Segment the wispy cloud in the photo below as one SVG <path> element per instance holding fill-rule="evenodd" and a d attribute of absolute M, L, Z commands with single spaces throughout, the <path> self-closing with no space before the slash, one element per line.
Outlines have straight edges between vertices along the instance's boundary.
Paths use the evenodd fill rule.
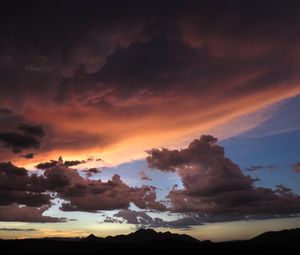
<path fill-rule="evenodd" d="M 0 228 L 0 231 L 5 231 L 20 232 L 28 232 L 37 231 L 37 229 L 30 228 L 26 229 L 16 228 Z"/>

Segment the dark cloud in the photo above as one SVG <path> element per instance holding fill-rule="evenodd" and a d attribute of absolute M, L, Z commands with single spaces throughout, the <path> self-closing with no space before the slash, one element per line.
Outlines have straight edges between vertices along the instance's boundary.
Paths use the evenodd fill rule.
<path fill-rule="evenodd" d="M 293 190 L 283 185 L 276 185 L 276 193 L 284 195 L 287 194 L 293 194 Z"/>
<path fill-rule="evenodd" d="M 7 108 L 1 108 L 0 115 L 0 144 L 2 148 L 7 149 L 11 149 L 15 153 L 19 153 L 24 150 L 31 149 L 40 149 L 42 139 L 45 135 L 45 131 L 41 125 L 29 124 L 25 122 L 27 118 L 25 118 L 11 110 Z"/>
<path fill-rule="evenodd" d="M 16 232 L 14 231 L 21 232 L 19 231 L 23 232 L 24 231 L 26 232 L 30 231 L 28 232 L 37 231 L 37 229 L 30 228 L 28 229 L 14 228 L 0 228 L 0 231 L 7 231 L 11 232 L 9 231 Z"/>
<path fill-rule="evenodd" d="M 11 132 L 16 129 L 16 123 L 19 123 L 20 121 L 24 121 L 24 118 L 23 118 L 11 110 L 7 108 L 0 108 L 0 135 L 4 139 L 0 139 L 0 160 L 5 160 L 9 159 L 9 154 L 11 154 L 9 150 L 6 149 L 10 149 L 13 153 L 20 152 L 21 152 L 21 149 L 12 146 L 11 141 L 13 137 L 9 137 L 15 135 L 12 133 L 17 133 L 17 131 L 15 132 Z"/>
<path fill-rule="evenodd" d="M 57 160 L 53 160 L 46 162 L 39 163 L 36 167 L 38 169 L 44 170 L 55 167 L 56 165 L 61 164 L 62 164 L 68 167 L 75 166 L 85 163 L 87 162 L 83 160 L 81 160 L 63 161 L 62 157 L 61 157 L 56 161 Z"/>
<path fill-rule="evenodd" d="M 275 169 L 275 166 L 271 165 L 252 165 L 245 170 L 247 171 L 254 171 L 262 169 L 267 169 L 271 170 Z"/>
<path fill-rule="evenodd" d="M 292 171 L 295 173 L 300 173 L 300 162 L 293 164 L 292 167 Z"/>
<path fill-rule="evenodd" d="M 197 163 L 201 160 L 205 162 L 205 157 L 210 156 L 208 160 L 212 161 L 217 156 L 224 158 L 224 149 L 219 146 L 213 146 L 217 143 L 217 138 L 209 135 L 202 135 L 200 140 L 195 140 L 189 145 L 187 149 L 177 150 L 169 150 L 165 148 L 161 149 L 162 150 L 157 149 L 153 149 L 148 151 L 149 156 L 146 159 L 149 167 L 159 169 L 165 171 L 176 171 L 176 168 L 187 163 Z M 207 155 L 211 151 L 211 155 Z M 209 161 L 206 162 L 209 164 Z"/>
<path fill-rule="evenodd" d="M 203 136 L 193 141 L 186 149 L 178 150 L 170 150 L 166 149 L 149 151 L 149 156 L 147 159 L 150 167 L 160 169 L 164 171 L 176 171 L 181 178 L 184 188 L 179 190 L 176 186 L 171 190 L 168 196 L 172 204 L 170 210 L 176 212 L 193 212 L 202 215 L 208 215 L 212 219 L 227 218 L 227 220 L 237 219 L 264 217 L 272 217 L 276 215 L 285 216 L 299 213 L 300 209 L 299 205 L 300 197 L 284 186 L 279 185 L 275 190 L 254 186 L 254 180 L 250 176 L 244 175 L 240 168 L 229 159 L 225 157 L 224 149 L 217 143 L 217 139 L 211 136 Z"/>
<path fill-rule="evenodd" d="M 14 153 L 19 153 L 23 151 L 21 150 L 28 149 L 39 149 L 40 147 L 40 140 L 34 136 L 30 135 L 17 133 L 11 132 L 3 132 L 1 133 L 0 134 L 0 141 L 2 141 L 4 147 L 6 147 L 11 148 Z"/>
<path fill-rule="evenodd" d="M 112 216 L 117 217 L 115 218 L 112 218 L 112 221 L 118 220 L 116 218 L 121 218 L 122 219 L 126 221 L 126 223 L 135 225 L 138 227 L 152 227 L 150 228 L 159 227 L 157 226 L 163 227 L 163 225 L 164 221 L 161 219 L 157 217 L 155 218 L 153 218 L 143 211 L 126 210 L 122 210 Z"/>
<path fill-rule="evenodd" d="M 0 205 L 10 205 L 15 203 L 23 205 L 37 207 L 46 205 L 50 205 L 50 201 L 51 199 L 50 195 L 46 193 L 45 180 L 42 176 L 38 176 L 35 174 L 29 175 L 28 171 L 24 168 L 15 166 L 10 162 L 0 162 Z"/>
<path fill-rule="evenodd" d="M 174 216 L 178 219 L 172 220 L 164 220 L 159 217 L 151 217 L 147 212 L 143 211 L 126 210 L 122 210 L 110 217 L 105 216 L 104 222 L 115 223 L 126 223 L 135 225 L 136 228 L 163 228 L 180 229 L 184 229 L 188 230 L 195 226 L 203 225 L 209 223 L 223 222 L 230 221 L 241 220 L 241 217 L 238 215 L 216 215 L 213 217 L 210 215 L 198 213 L 185 213 L 180 215 L 176 214 L 176 216 L 169 213 L 169 216 Z M 265 219 L 269 219 L 271 215 L 254 215 L 256 216 L 246 217 L 242 220 Z M 285 217 L 297 217 L 297 215 L 288 215 Z M 276 215 L 272 218 L 280 218 L 280 215 Z"/>
<path fill-rule="evenodd" d="M 140 170 L 139 175 L 142 180 L 148 181 L 152 181 L 152 179 L 146 175 L 147 174 L 143 171 L 141 171 Z"/>
<path fill-rule="evenodd" d="M 1 108 L 0 106 L 0 113 L 4 115 L 9 115 L 13 114 L 13 111 L 9 110 L 11 109 L 5 108 Z"/>
<path fill-rule="evenodd" d="M 18 167 L 14 165 L 10 162 L 1 162 L 0 165 L 0 173 L 6 174 L 8 176 L 12 175 L 19 176 L 27 176 L 28 173 L 26 169 L 22 167 Z"/>
<path fill-rule="evenodd" d="M 69 167 L 74 166 L 75 166 L 85 163 L 85 161 L 83 160 L 74 160 L 70 161 L 66 161 L 65 160 L 64 165 Z"/>
<path fill-rule="evenodd" d="M 46 169 L 51 168 L 57 165 L 58 163 L 58 161 L 52 160 L 48 162 L 44 162 L 40 163 L 37 165 L 36 166 L 37 169 L 45 170 Z"/>
<path fill-rule="evenodd" d="M 61 210 L 68 211 L 84 211 L 95 212 L 99 210 L 105 210 L 124 209 L 128 208 L 131 202 L 143 209 L 152 208 L 150 209 L 162 210 L 166 208 L 162 204 L 156 201 L 155 188 L 144 186 L 140 188 L 130 187 L 122 181 L 119 175 L 114 175 L 111 180 L 104 182 L 100 180 L 91 180 L 81 177 L 76 170 L 69 169 L 62 165 L 61 165 L 45 171 L 45 175 L 48 181 L 50 191 L 51 190 L 57 192 L 58 196 L 68 201 L 68 202 L 61 205 Z"/>
<path fill-rule="evenodd" d="M 88 177 L 90 177 L 95 174 L 100 173 L 101 173 L 101 170 L 97 168 L 89 168 L 91 169 L 84 170 L 84 171 Z"/>
<path fill-rule="evenodd" d="M 52 180 L 48 180 L 43 176 L 38 176 L 35 173 L 31 174 L 24 168 L 15 166 L 10 162 L 0 162 L 0 221 L 11 221 L 34 222 L 63 222 L 66 220 L 64 219 L 46 216 L 42 214 L 52 205 L 51 200 L 54 198 L 46 191 L 51 188 L 50 181 Z"/>
<path fill-rule="evenodd" d="M 211 215 L 204 214 L 198 213 L 189 213 L 179 216 L 179 218 L 175 220 L 167 221 L 162 220 L 159 222 L 157 222 L 156 227 L 162 227 L 180 229 L 189 229 L 194 226 L 205 225 L 203 224 L 221 222 L 236 221 L 240 220 L 249 221 L 256 219 L 256 220 L 260 220 L 274 218 L 280 218 L 283 216 L 281 215 L 272 215 L 272 216 L 268 214 L 264 215 L 254 215 L 243 217 L 239 215 L 214 215 L 214 217 L 211 217 Z M 292 214 L 294 215 L 287 215 L 283 217 L 290 218 L 297 217 L 297 215 Z"/>
<path fill-rule="evenodd" d="M 194 119 L 193 124 L 211 120 L 217 120 L 229 113 L 232 117 L 238 109 L 249 113 L 249 104 L 254 101 L 265 105 L 297 92 L 299 79 L 299 45 L 300 37 L 297 32 L 300 19 L 298 14 L 299 4 L 294 1 L 274 1 L 272 5 L 258 1 L 227 1 L 223 3 L 191 0 L 185 1 L 116 1 L 104 2 L 76 0 L 68 3 L 56 1 L 50 4 L 43 4 L 36 1 L 24 4 L 19 4 L 17 8 L 8 2 L 2 5 L 0 68 L 0 87 L 1 115 L 10 116 L 13 111 L 43 124 L 50 137 L 45 137 L 44 151 L 65 149 L 76 150 L 107 146 L 134 134 L 141 135 L 143 127 L 137 127 L 139 134 L 130 125 L 145 119 L 162 119 L 167 122 L 159 128 L 167 131 L 179 125 L 188 125 L 190 117 Z M 32 135 L 44 136 L 43 128 L 27 125 L 19 128 Z M 153 124 L 146 123 L 147 129 L 157 131 L 158 125 L 153 121 L 148 121 Z M 16 152 L 22 151 L 22 147 L 10 146 L 11 137 L 4 142 Z M 99 125 L 99 133 L 89 129 L 91 125 Z M 124 131 L 118 129 L 120 123 L 124 124 Z M 112 123 L 108 127 L 102 123 Z"/>
<path fill-rule="evenodd" d="M 159 217 L 152 217 L 144 211 L 122 210 L 117 213 L 112 216 L 114 217 L 106 217 L 104 222 L 108 222 L 107 220 L 112 223 L 126 223 L 135 225 L 138 228 L 167 228 L 184 229 L 188 229 L 193 226 L 205 224 L 203 223 L 208 221 L 204 216 L 202 217 L 197 214 L 192 214 L 180 216 L 178 219 L 174 220 L 166 221 Z M 118 220 L 121 218 L 123 220 Z"/>
<path fill-rule="evenodd" d="M 0 159 L 10 160 L 5 153 L 20 153 L 27 158 L 33 156 L 32 150 L 40 149 L 39 153 L 57 151 L 75 152 L 98 148 L 102 150 L 109 145 L 135 137 L 138 142 L 145 134 L 153 140 L 167 133 L 174 134 L 175 126 L 184 132 L 195 125 L 219 122 L 226 117 L 253 111 L 252 105 L 264 106 L 299 92 L 300 37 L 298 32 L 300 23 L 299 4 L 295 1 L 275 1 L 271 3 L 259 1 L 176 1 L 91 1 L 75 0 L 44 3 L 38 1 L 14 4 L 8 1 L 1 6 L 0 43 Z M 151 150 L 147 160 L 150 167 L 179 173 L 185 189 L 181 190 L 175 188 L 168 194 L 173 206 L 169 210 L 209 214 L 221 220 L 226 212 L 233 218 L 246 214 L 261 215 L 270 213 L 286 214 L 299 211 L 298 198 L 293 192 L 279 187 L 274 189 L 256 188 L 252 178 L 243 174 L 238 166 L 224 156 L 224 151 L 212 136 L 204 136 L 183 150 Z M 81 177 L 76 170 L 67 167 L 79 165 L 82 161 L 67 161 L 63 163 L 55 160 L 38 164 L 36 168 L 45 170 L 42 176 L 32 175 L 12 165 L 1 165 L 0 180 L 1 204 L 9 206 L 13 203 L 35 206 L 49 205 L 50 192 L 68 201 L 61 207 L 65 210 L 95 211 L 105 209 L 126 209 L 131 202 L 142 208 L 166 210 L 156 199 L 155 189 L 151 187 L 129 187 L 117 174 L 110 181 L 91 180 Z M 296 163 L 293 171 L 299 172 Z"/>
<path fill-rule="evenodd" d="M 3 43 L 3 51 L 0 56 L 1 89 L 5 94 L 21 100 L 17 104 L 25 97 L 32 98 L 40 96 L 37 100 L 41 102 L 51 96 L 55 96 L 53 88 L 62 79 L 62 75 L 81 75 L 77 68 L 83 64 L 88 72 L 96 71 L 104 65 L 107 57 L 120 47 L 128 47 L 132 41 L 144 41 L 147 37 L 144 31 L 144 18 L 133 15 L 136 11 L 134 5 L 130 7 L 125 3 L 118 2 L 118 11 L 113 4 L 91 2 L 87 4 L 77 0 L 70 3 L 64 3 L 56 2 L 46 6 L 39 3 L 29 3 L 25 6 L 20 6 L 20 11 L 6 3 L 1 11 L 3 22 L 2 38 L 7 38 Z M 27 14 L 26 26 L 20 16 Z M 65 94 L 62 90 L 59 94 Z M 44 94 L 45 89 L 49 92 Z M 20 93 L 15 93 L 16 89 Z"/>
<path fill-rule="evenodd" d="M 104 182 L 100 180 L 90 180 L 79 175 L 78 171 L 65 165 L 61 157 L 51 166 L 44 167 L 43 175 L 38 176 L 34 174 L 29 175 L 28 171 L 24 168 L 20 168 L 10 163 L 0 163 L 0 206 L 3 214 L 2 218 L 5 219 L 5 211 L 10 212 L 16 212 L 15 218 L 12 216 L 7 216 L 6 221 L 21 221 L 53 221 L 55 222 L 59 220 L 42 217 L 42 213 L 51 205 L 51 200 L 55 198 L 60 198 L 65 200 L 60 209 L 64 211 L 81 211 L 96 212 L 100 210 L 104 210 L 127 209 L 132 202 L 141 209 L 165 210 L 165 206 L 156 200 L 155 188 L 150 186 L 134 187 L 130 187 L 122 181 L 119 175 L 114 175 L 111 180 Z M 32 218 L 28 215 L 32 213 Z"/>
<path fill-rule="evenodd" d="M 25 134 L 26 134 L 39 137 L 43 137 L 45 136 L 45 132 L 42 126 L 40 125 L 31 125 L 24 123 L 20 123 L 17 128 Z"/>
<path fill-rule="evenodd" d="M 156 198 L 155 188 L 150 186 L 134 187 L 130 187 L 121 180 L 120 176 L 115 174 L 112 179 L 105 182 L 100 181 L 102 180 L 92 180 L 82 177 L 76 169 L 69 168 L 61 158 L 57 161 L 52 161 L 40 164 L 37 168 L 45 170 L 43 177 L 45 180 L 44 187 L 49 191 L 56 192 L 57 196 L 68 201 L 63 203 L 60 209 L 66 211 L 84 211 L 95 212 L 99 210 L 105 210 L 124 209 L 128 208 L 131 202 L 143 209 L 151 208 L 157 210 L 164 210 L 165 206 L 157 201 Z M 96 171 L 92 170 L 93 174 Z"/>
<path fill-rule="evenodd" d="M 243 5 L 230 3 L 228 6 L 231 15 L 220 13 L 210 3 L 205 1 L 198 5 L 195 1 L 191 1 L 191 6 L 183 4 L 180 10 L 170 6 L 170 16 L 159 12 L 154 26 L 155 33 L 151 33 L 146 29 L 151 21 L 146 18 L 146 24 L 145 31 L 151 35 L 148 41 L 141 41 L 136 40 L 127 47 L 121 47 L 107 56 L 105 63 L 97 72 L 91 73 L 86 72 L 82 64 L 74 76 L 61 80 L 59 98 L 68 101 L 74 98 L 87 102 L 89 106 L 100 107 L 113 113 L 127 111 L 138 113 L 138 109 L 132 110 L 132 102 L 140 107 L 139 112 L 148 112 L 147 103 L 164 97 L 169 100 L 175 91 L 191 98 L 205 91 L 205 95 L 209 94 L 218 97 L 218 90 L 213 89 L 220 84 L 227 84 L 225 89 L 232 92 L 232 97 L 237 97 L 260 90 L 269 89 L 273 86 L 287 80 L 296 75 L 294 67 L 289 64 L 287 59 L 293 58 L 297 56 L 286 56 L 286 52 L 282 52 L 282 45 L 273 43 L 274 39 L 272 34 L 265 34 L 260 26 L 259 19 L 266 27 L 270 26 L 275 30 L 275 24 L 279 26 L 277 17 L 270 15 L 271 22 L 259 13 L 258 20 L 254 19 Z M 277 40 L 290 46 L 291 42 L 285 38 L 293 36 L 293 33 L 279 33 Z M 245 76 L 250 77 L 235 85 L 228 85 Z M 272 60 L 276 59 L 280 62 L 287 62 L 285 67 L 280 66 Z M 281 26 L 287 25 L 286 17 L 280 16 L 282 20 Z M 269 10 L 269 5 L 260 5 L 260 9 Z M 243 37 L 237 36 L 235 31 L 243 31 Z M 255 41 L 258 45 L 252 47 L 249 41 Z M 260 34 L 261 39 L 257 40 L 256 32 Z M 87 96 L 94 92 L 92 98 Z M 210 14 L 215 18 L 212 22 Z M 262 71 L 258 72 L 258 64 Z M 289 31 L 297 28 L 293 26 Z M 241 12 L 246 14 L 241 17 Z M 217 27 L 222 27 L 221 32 Z M 220 9 L 228 7 L 224 5 Z"/>
<path fill-rule="evenodd" d="M 35 207 L 24 206 L 22 207 L 18 205 L 14 204 L 10 205 L 4 206 L 0 206 L 0 221 L 4 221 L 25 222 L 46 223 L 51 223 L 66 222 L 66 218 L 59 218 L 55 217 L 45 216 L 42 214 L 49 208 L 48 206 L 44 206 L 39 208 Z"/>
<path fill-rule="evenodd" d="M 16 127 L 17 127 L 19 123 L 23 123 L 27 120 L 24 117 L 19 114 L 18 114 L 10 109 L 6 108 L 1 108 L 0 106 L 0 131 L 3 132 L 11 132 L 12 130 L 16 130 L 17 133 Z"/>
<path fill-rule="evenodd" d="M 106 216 L 103 222 L 106 223 L 117 223 L 121 224 L 124 222 L 121 220 L 119 220 L 113 217 L 107 216 Z"/>
<path fill-rule="evenodd" d="M 34 157 L 34 153 L 30 153 L 22 155 L 22 157 L 28 159 L 32 159 Z"/>

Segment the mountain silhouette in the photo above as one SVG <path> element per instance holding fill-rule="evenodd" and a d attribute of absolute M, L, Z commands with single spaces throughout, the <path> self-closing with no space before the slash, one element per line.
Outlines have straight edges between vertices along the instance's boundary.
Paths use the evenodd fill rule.
<path fill-rule="evenodd" d="M 81 240 L 86 242 L 88 241 L 99 242 L 122 243 L 137 243 L 158 242 L 175 242 L 173 241 L 184 243 L 182 242 L 191 243 L 196 243 L 200 242 L 200 241 L 190 236 L 183 234 L 174 234 L 168 231 L 169 232 L 156 232 L 155 230 L 151 229 L 140 229 L 135 232 L 131 233 L 127 235 L 118 235 L 113 237 L 109 236 L 105 238 L 101 238 L 96 236 L 92 234 Z"/>
<path fill-rule="evenodd" d="M 98 241 L 102 240 L 102 239 L 98 237 L 93 234 L 91 234 L 82 240 L 87 241 Z"/>
<path fill-rule="evenodd" d="M 257 236 L 249 241 L 252 241 L 250 242 L 263 243 L 290 243 L 299 242 L 300 240 L 300 229 L 298 228 L 294 229 L 278 231 L 274 231 L 266 232 L 262 234 Z"/>
<path fill-rule="evenodd" d="M 168 254 L 192 254 L 219 255 L 225 254 L 229 255 L 278 254 L 293 254 L 298 248 L 298 244 L 300 240 L 300 229 L 295 229 L 272 232 L 267 232 L 249 240 L 240 241 L 220 242 L 200 241 L 187 235 L 176 234 L 169 232 L 157 232 L 151 229 L 140 229 L 127 235 L 121 235 L 104 237 L 98 237 L 92 234 L 84 238 L 48 238 L 34 239 L 12 240 L 0 240 L 0 245 L 3 251 L 9 251 L 13 254 L 18 253 L 34 255 L 63 253 L 75 255 L 93 254 L 142 254 L 146 253 L 155 254 L 159 254 L 163 253 Z"/>

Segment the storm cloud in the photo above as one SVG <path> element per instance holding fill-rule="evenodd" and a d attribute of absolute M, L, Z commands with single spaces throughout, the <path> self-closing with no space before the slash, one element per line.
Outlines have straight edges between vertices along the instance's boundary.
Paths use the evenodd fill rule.
<path fill-rule="evenodd" d="M 71 2 L 19 3 L 18 9 L 12 3 L 5 3 L 1 9 L 2 18 L 0 64 L 0 86 L 1 114 L 7 117 L 13 112 L 34 123 L 41 123 L 47 132 L 39 156 L 41 161 L 46 159 L 42 155 L 51 152 L 58 154 L 62 150 L 70 154 L 77 154 L 100 148 L 104 151 L 111 146 L 121 146 L 125 151 L 132 147 L 158 146 L 163 136 L 165 142 L 176 137 L 179 129 L 181 137 L 186 137 L 190 131 L 196 132 L 218 121 L 223 123 L 226 119 L 253 111 L 253 106 L 262 107 L 299 93 L 299 76 L 298 69 L 300 61 L 298 43 L 299 4 L 294 1 L 273 1 L 272 5 L 258 1 L 228 1 L 221 3 L 214 1 L 149 1 L 119 1 L 105 2 L 75 0 Z M 16 122 L 22 134 L 0 130 L 1 141 L 15 153 L 25 149 L 39 149 L 41 144 L 36 139 L 45 136 L 40 125 L 19 124 L 25 122 Z M 143 138 L 143 144 L 131 142 Z M 16 156 L 11 154 L 9 160 Z"/>
<path fill-rule="evenodd" d="M 15 153 L 20 153 L 24 150 L 33 149 L 35 150 L 40 149 L 43 137 L 45 136 L 45 132 L 42 126 L 23 122 L 27 119 L 6 108 L 2 108 L 0 112 L 0 146 L 4 149 L 8 149 Z M 30 156 L 30 153 L 25 154 Z M 30 158 L 29 156 L 25 158 Z"/>
<path fill-rule="evenodd" d="M 249 176 L 245 175 L 238 166 L 229 159 L 225 157 L 224 148 L 217 144 L 217 138 L 208 135 L 204 135 L 189 144 L 187 148 L 179 150 L 157 149 L 150 150 L 147 160 L 150 167 L 159 169 L 163 171 L 176 171 L 181 179 L 184 187 L 182 190 L 175 187 L 171 190 L 168 196 L 172 204 L 169 209 L 174 212 L 196 213 L 200 215 L 207 215 L 213 219 L 223 218 L 228 220 L 248 218 L 265 217 L 272 217 L 280 215 L 283 217 L 300 212 L 299 202 L 300 197 L 289 188 L 279 185 L 274 189 L 259 187 L 255 187 L 253 179 Z"/>
<path fill-rule="evenodd" d="M 0 44 L 0 173 L 0 221 L 60 222 L 64 219 L 45 216 L 47 210 L 59 199 L 61 211 L 98 212 L 102 210 L 119 210 L 109 221 L 121 220 L 136 225 L 175 227 L 180 228 L 209 222 L 280 217 L 291 217 L 300 212 L 300 196 L 286 186 L 280 185 L 269 188 L 256 186 L 258 179 L 247 175 L 228 157 L 214 136 L 204 135 L 192 142 L 185 149 L 178 149 L 185 141 L 219 127 L 222 131 L 221 137 L 236 135 L 250 128 L 244 122 L 227 130 L 223 125 L 300 93 L 300 55 L 299 44 L 300 4 L 295 1 L 237 1 L 197 0 L 149 1 L 94 1 L 75 0 L 71 1 L 7 1 L 1 5 Z M 169 174 L 178 175 L 182 184 L 167 190 L 167 197 L 161 198 L 161 193 L 166 192 L 152 185 L 164 183 L 164 179 L 148 173 L 144 169 L 137 174 L 139 186 L 126 183 L 127 177 L 114 173 L 104 180 L 98 178 L 103 165 L 113 165 L 144 158 L 148 152 L 147 163 L 150 168 L 159 169 L 162 176 Z M 160 217 L 152 218 L 149 211 L 174 213 L 183 216 L 176 220 L 167 222 Z M 255 171 L 263 168 L 272 169 L 272 165 L 251 165 L 246 171 Z M 294 174 L 300 172 L 298 162 L 292 166 Z M 251 125 L 258 125 L 262 118 L 256 118 Z M 69 160 L 54 160 L 62 154 Z M 133 205 L 145 211 L 131 210 Z"/>

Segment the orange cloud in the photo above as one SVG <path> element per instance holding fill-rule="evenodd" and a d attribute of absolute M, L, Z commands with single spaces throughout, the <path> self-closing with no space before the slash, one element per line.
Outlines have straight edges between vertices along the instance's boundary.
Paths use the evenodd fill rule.
<path fill-rule="evenodd" d="M 256 16 L 249 15 L 249 9 L 244 6 L 232 6 L 225 13 L 209 3 L 200 4 L 196 1 L 190 5 L 184 5 L 179 9 L 168 6 L 168 14 L 151 9 L 146 10 L 140 6 L 129 8 L 121 15 L 107 17 L 108 11 L 96 5 L 97 15 L 93 11 L 88 15 L 84 14 L 80 15 L 80 22 L 67 14 L 59 20 L 40 20 L 33 15 L 29 15 L 34 25 L 23 27 L 24 32 L 7 39 L 7 48 L 21 49 L 23 45 L 28 45 L 28 50 L 5 51 L 0 57 L 0 97 L 1 103 L 0 120 L 6 123 L 8 118 L 2 120 L 1 116 L 7 114 L 4 109 L 12 110 L 18 117 L 10 120 L 10 125 L 0 125 L 0 133 L 4 128 L 15 129 L 21 120 L 42 126 L 45 132 L 41 146 L 27 147 L 23 155 L 33 155 L 33 158 L 25 158 L 7 151 L 6 145 L 0 144 L 1 159 L 10 160 L 22 165 L 31 166 L 38 162 L 57 158 L 62 154 L 66 160 L 85 159 L 87 155 L 95 156 L 100 154 L 107 163 L 114 164 L 146 156 L 144 150 L 152 147 L 165 146 L 179 146 L 194 137 L 225 124 L 234 119 L 300 93 L 298 69 L 300 65 L 298 26 L 299 16 L 290 5 L 281 6 L 277 9 L 288 8 L 288 12 L 278 13 L 275 7 L 271 12 L 268 4 L 261 4 Z M 59 34 L 48 26 L 58 22 L 62 30 Z M 232 128 L 230 135 L 237 133 L 247 127 Z M 74 7 L 74 14 L 82 11 Z M 148 15 L 154 11 L 153 19 Z M 141 11 L 136 15 L 136 7 Z"/>

